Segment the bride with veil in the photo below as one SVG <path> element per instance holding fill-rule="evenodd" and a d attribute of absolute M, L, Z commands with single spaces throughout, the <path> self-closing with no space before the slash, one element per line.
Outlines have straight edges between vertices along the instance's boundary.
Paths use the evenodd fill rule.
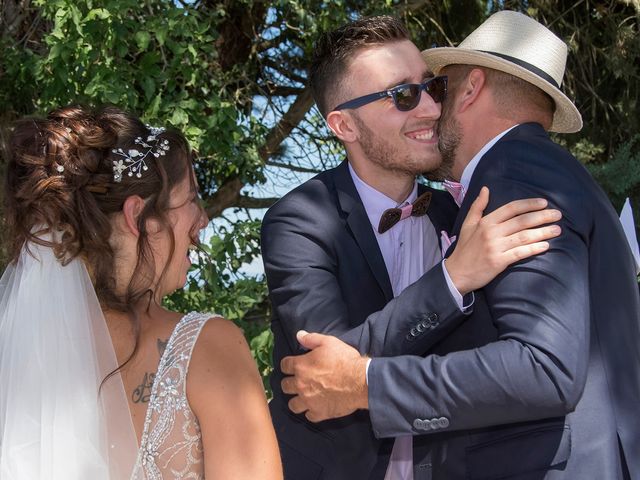
<path fill-rule="evenodd" d="M 44 117 L 19 121 L 10 137 L 5 192 L 5 217 L 9 231 L 11 262 L 0 281 L 0 480 L 117 479 L 282 479 L 278 449 L 259 375 L 241 331 L 230 322 L 215 315 L 193 312 L 184 316 L 161 307 L 162 297 L 184 285 L 190 264 L 188 254 L 208 221 L 199 203 L 190 149 L 182 134 L 145 125 L 138 119 L 114 107 L 93 111 L 79 107 L 65 107 Z"/>

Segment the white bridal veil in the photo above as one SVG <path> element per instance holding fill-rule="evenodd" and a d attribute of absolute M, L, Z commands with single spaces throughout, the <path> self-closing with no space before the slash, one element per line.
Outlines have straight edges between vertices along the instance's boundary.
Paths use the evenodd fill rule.
<path fill-rule="evenodd" d="M 0 480 L 59 480 L 66 479 L 117 480 L 130 478 L 137 452 L 137 444 L 120 375 L 115 375 L 105 382 L 99 394 L 100 383 L 117 365 L 109 333 L 93 287 L 83 261 L 75 259 L 65 266 L 58 262 L 50 248 L 32 244 L 23 249 L 17 262 L 9 266 L 0 280 Z"/>

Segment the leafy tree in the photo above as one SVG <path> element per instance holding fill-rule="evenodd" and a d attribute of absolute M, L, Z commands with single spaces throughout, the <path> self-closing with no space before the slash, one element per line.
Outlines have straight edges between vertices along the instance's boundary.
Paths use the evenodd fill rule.
<path fill-rule="evenodd" d="M 264 281 L 241 273 L 240 267 L 259 254 L 259 217 L 279 196 L 307 176 L 338 163 L 342 151 L 329 134 L 306 86 L 306 72 L 314 41 L 320 31 L 331 29 L 359 15 L 389 13 L 404 19 L 419 46 L 455 45 L 495 10 L 506 8 L 522 11 L 547 24 L 571 46 L 565 88 L 583 113 L 586 128 L 578 134 L 559 137 L 580 159 L 591 167 L 616 202 L 624 195 L 631 195 L 639 212 L 639 175 L 616 176 L 636 170 L 638 145 L 634 135 L 640 129 L 638 106 L 640 65 L 639 4 L 638 0 L 581 0 L 576 2 L 541 0 L 501 1 L 475 0 L 385 0 L 377 3 L 358 0 L 143 0 L 0 0 L 0 142 L 4 142 L 8 124 L 20 116 L 44 112 L 56 106 L 76 102 L 94 105 L 111 103 L 140 114 L 150 124 L 170 124 L 184 132 L 198 153 L 196 169 L 206 209 L 213 222 L 185 290 L 172 296 L 167 303 L 180 310 L 215 310 L 243 325 L 264 373 L 268 371 L 270 338 L 265 331 L 269 310 Z"/>

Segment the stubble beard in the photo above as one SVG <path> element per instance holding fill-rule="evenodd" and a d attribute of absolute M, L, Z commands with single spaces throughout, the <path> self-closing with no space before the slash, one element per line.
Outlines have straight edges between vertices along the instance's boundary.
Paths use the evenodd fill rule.
<path fill-rule="evenodd" d="M 452 171 L 462 136 L 461 132 L 461 128 L 458 122 L 452 114 L 450 108 L 447 108 L 447 104 L 443 104 L 441 117 L 437 127 L 438 137 L 438 146 L 442 159 L 440 167 L 430 172 L 427 176 L 430 180 L 439 181 L 452 179 Z"/>
<path fill-rule="evenodd" d="M 396 172 L 414 177 L 423 174 L 431 167 L 427 153 L 425 152 L 424 158 L 416 158 L 408 154 L 401 155 L 398 148 L 394 147 L 391 143 L 381 138 L 372 131 L 358 115 L 354 112 L 353 118 L 360 132 L 359 142 L 363 152 L 367 159 L 386 170 Z M 433 155 L 437 155 L 436 151 Z"/>

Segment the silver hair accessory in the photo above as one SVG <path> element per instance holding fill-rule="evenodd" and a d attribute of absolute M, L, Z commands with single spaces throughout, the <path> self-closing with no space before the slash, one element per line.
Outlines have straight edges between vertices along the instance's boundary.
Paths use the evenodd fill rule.
<path fill-rule="evenodd" d="M 153 127 L 146 125 L 150 134 L 144 139 L 140 137 L 135 138 L 134 144 L 140 146 L 140 149 L 133 148 L 125 152 L 122 148 L 112 150 L 113 153 L 123 158 L 118 160 L 113 160 L 113 180 L 117 183 L 121 183 L 123 173 L 128 170 L 128 176 L 135 176 L 141 179 L 143 171 L 149 170 L 145 160 L 150 155 L 156 158 L 166 155 L 170 148 L 168 139 L 158 139 L 157 136 L 166 130 L 162 127 Z"/>

